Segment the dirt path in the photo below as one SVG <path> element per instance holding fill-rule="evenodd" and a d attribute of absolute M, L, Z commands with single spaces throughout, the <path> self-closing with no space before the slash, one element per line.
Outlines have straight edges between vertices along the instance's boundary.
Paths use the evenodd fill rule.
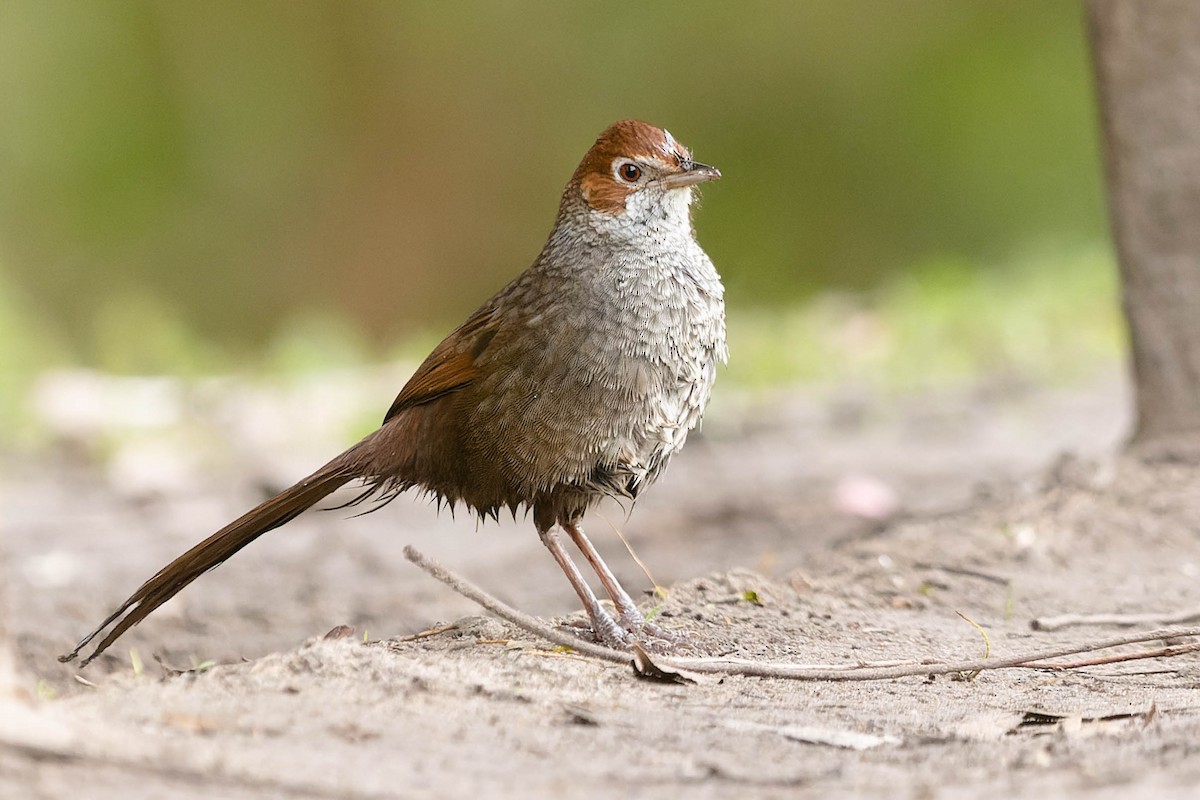
<path fill-rule="evenodd" d="M 998 670 L 967 680 L 912 678 L 874 683 L 803 683 L 740 678 L 668 686 L 636 679 L 629 669 L 560 653 L 488 617 L 404 563 L 401 548 L 411 542 L 524 610 L 544 616 L 572 612 L 572 596 L 525 522 L 481 528 L 403 501 L 361 520 L 310 514 L 197 583 L 86 671 L 86 686 L 52 657 L 153 570 L 257 497 L 274 473 L 252 467 L 221 474 L 198 491 L 131 494 L 94 469 L 9 460 L 0 498 L 7 633 L 0 637 L 0 797 L 219 797 L 630 796 L 1013 797 L 1191 797 L 1200 778 L 1199 658 L 1124 663 L 1063 673 Z M 978 390 L 886 404 L 798 397 L 752 407 L 729 403 L 627 522 L 619 509 L 606 510 L 671 591 L 662 619 L 718 652 L 807 663 L 980 656 L 983 638 L 958 612 L 985 627 L 994 655 L 1099 638 L 1112 630 L 1030 631 L 1031 617 L 1073 611 L 1146 611 L 1199 605 L 1200 471 L 1179 464 L 1118 461 L 1109 456 L 1126 422 L 1120 383 L 1111 377 L 1085 389 L 1059 392 Z M 646 585 L 595 516 L 589 526 L 630 585 Z M 880 486 L 893 490 L 902 510 L 886 524 L 861 517 Z M 451 631 L 413 641 L 362 642 L 417 632 L 441 621 L 458 621 Z M 1030 710 L 1064 715 L 1062 724 L 1022 725 Z M 351 638 L 323 642 L 320 634 L 343 622 L 358 628 Z M 212 660 L 216 666 L 176 676 L 165 673 L 152 654 L 177 669 Z M 140 676 L 129 667 L 132 647 L 146 665 Z M 1055 462 L 1063 449 L 1082 456 Z"/>

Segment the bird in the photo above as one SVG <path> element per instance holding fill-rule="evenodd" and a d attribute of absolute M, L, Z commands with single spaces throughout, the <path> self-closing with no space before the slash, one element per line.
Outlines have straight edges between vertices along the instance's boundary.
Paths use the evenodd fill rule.
<path fill-rule="evenodd" d="M 579 525 L 586 511 L 605 497 L 632 503 L 653 483 L 703 419 L 720 363 L 727 361 L 723 284 L 717 270 L 696 239 L 692 213 L 695 187 L 722 177 L 718 168 L 698 162 L 666 129 L 628 118 L 606 128 L 586 153 L 564 188 L 551 234 L 534 262 L 451 332 L 418 367 L 389 408 L 380 427 L 311 474 L 212 534 L 154 574 L 59 661 L 73 661 L 99 635 L 102 640 L 79 664 L 86 666 L 126 632 L 189 584 L 267 532 L 280 527 L 346 484 L 358 483 L 359 493 L 349 504 L 373 501 L 380 505 L 413 488 L 426 493 L 442 507 L 465 506 L 481 519 L 496 519 L 502 510 L 531 517 L 539 536 L 580 599 L 597 642 L 627 650 L 644 641 L 678 641 L 674 633 L 648 622 Z M 603 606 L 564 544 L 566 534 L 612 601 L 613 613 Z"/>

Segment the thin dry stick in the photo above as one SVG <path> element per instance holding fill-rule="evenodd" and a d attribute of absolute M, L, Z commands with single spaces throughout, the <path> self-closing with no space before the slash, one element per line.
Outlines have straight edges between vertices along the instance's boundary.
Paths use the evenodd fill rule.
<path fill-rule="evenodd" d="M 406 558 L 430 575 L 479 605 L 522 629 L 540 636 L 554 643 L 574 649 L 580 653 L 604 660 L 620 663 L 632 663 L 631 654 L 588 642 L 561 631 L 500 601 L 473 584 L 451 572 L 408 544 L 403 551 Z"/>
<path fill-rule="evenodd" d="M 1200 643 L 1193 643 L 1189 644 L 1169 646 L 1151 650 L 1146 650 L 1136 653 L 1124 654 L 1080 660 L 1069 662 L 1056 662 L 1042 668 L 1056 670 L 1067 670 L 1142 659 L 1159 658 L 1167 658 L 1190 652 L 1200 651 Z"/>
<path fill-rule="evenodd" d="M 1200 627 L 1173 629 L 1163 629 L 1109 638 L 1082 645 L 1061 646 L 1000 659 L 987 658 L 956 662 L 928 662 L 886 667 L 839 666 L 815 667 L 773 662 L 756 662 L 739 659 L 655 657 L 657 666 L 699 673 L 736 675 L 812 681 L 862 681 L 1016 668 L 1049 670 L 1071 668 L 1069 664 L 1047 663 L 1049 659 L 1157 640 L 1200 637 Z M 511 607 L 427 557 L 411 546 L 405 546 L 404 553 L 407 559 L 455 591 L 520 628 L 558 644 L 573 648 L 579 653 L 615 663 L 632 664 L 631 654 L 591 643 L 570 635 Z M 1188 651 L 1191 647 L 1175 647 L 1151 651 L 1149 655 L 1134 653 L 1112 657 L 1107 663 L 1149 657 L 1167 657 Z"/>
<path fill-rule="evenodd" d="M 598 514 L 610 527 L 624 546 L 628 553 L 655 589 L 656 593 L 660 593 L 665 597 L 665 589 L 659 585 L 650 572 L 649 568 L 641 559 L 633 548 L 628 540 L 618 526 L 602 514 Z"/>
<path fill-rule="evenodd" d="M 1072 626 L 1085 626 L 1089 625 L 1127 627 L 1142 625 L 1166 625 L 1187 623 L 1200 619 L 1200 608 L 1190 608 L 1182 611 L 1132 614 L 1103 613 L 1097 614 L 1081 614 L 1071 613 L 1049 617 L 1041 617 L 1033 619 L 1030 624 L 1034 630 L 1045 631 L 1053 631 Z"/>
<path fill-rule="evenodd" d="M 903 677 L 976 672 L 1012 668 L 1051 670 L 1060 668 L 1049 659 L 1126 645 L 1169 638 L 1200 636 L 1200 628 L 1165 629 L 1103 640 L 1082 645 L 1066 646 L 1028 653 L 1001 659 L 979 659 L 956 662 L 933 662 L 895 667 L 863 668 L 815 669 L 780 663 L 737 662 L 721 659 L 662 659 L 660 665 L 694 672 L 734 674 L 802 680 L 845 681 L 885 680 Z M 1129 654 L 1112 659 L 1118 661 L 1139 658 L 1141 654 Z"/>

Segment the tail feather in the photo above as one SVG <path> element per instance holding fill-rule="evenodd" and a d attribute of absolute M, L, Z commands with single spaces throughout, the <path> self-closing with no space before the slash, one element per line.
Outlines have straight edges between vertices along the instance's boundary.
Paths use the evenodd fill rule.
<path fill-rule="evenodd" d="M 74 660 L 83 648 L 115 622 L 116 626 L 106 634 L 94 651 L 82 660 L 81 667 L 85 666 L 98 656 L 123 634 L 205 572 L 216 567 L 261 535 L 286 523 L 358 475 L 344 455 L 227 525 L 177 558 L 148 580 L 94 630 L 81 640 L 71 652 L 58 658 L 63 663 Z"/>

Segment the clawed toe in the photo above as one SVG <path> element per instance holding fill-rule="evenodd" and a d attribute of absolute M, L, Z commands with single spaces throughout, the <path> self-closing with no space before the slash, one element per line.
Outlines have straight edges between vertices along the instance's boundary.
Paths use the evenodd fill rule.
<path fill-rule="evenodd" d="M 688 637 L 650 622 L 639 615 L 635 617 L 622 615 L 618 623 L 623 629 L 640 638 L 650 638 L 677 644 L 684 644 L 689 642 Z"/>
<path fill-rule="evenodd" d="M 623 614 L 615 619 L 607 614 L 599 620 L 593 620 L 591 625 L 582 621 L 568 626 L 576 632 L 586 635 L 598 643 L 616 650 L 630 651 L 636 643 L 649 652 L 663 654 L 677 654 L 681 652 L 699 652 L 699 646 L 687 636 L 647 621 L 640 614 L 636 616 Z"/>
<path fill-rule="evenodd" d="M 674 654 L 683 651 L 699 651 L 698 646 L 687 636 L 647 621 L 639 617 L 632 620 L 622 617 L 621 622 L 622 628 L 626 630 L 644 647 L 649 651 L 667 654 Z"/>

